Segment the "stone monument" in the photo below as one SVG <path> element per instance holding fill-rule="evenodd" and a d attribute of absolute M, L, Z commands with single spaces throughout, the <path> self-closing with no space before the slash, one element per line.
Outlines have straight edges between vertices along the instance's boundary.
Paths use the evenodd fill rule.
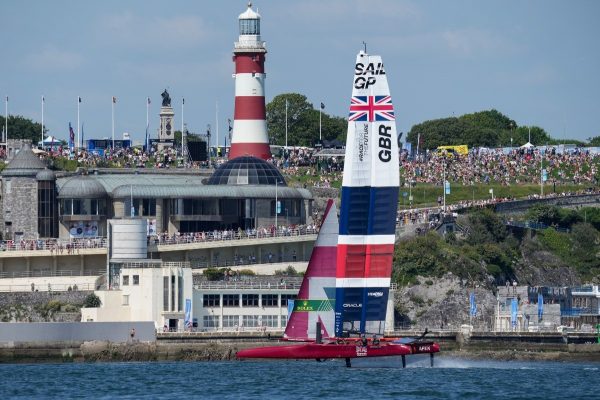
<path fill-rule="evenodd" d="M 161 95 L 162 97 L 162 105 L 160 111 L 160 125 L 158 138 L 159 140 L 158 145 L 158 149 L 161 150 L 167 147 L 172 147 L 174 144 L 174 113 L 173 109 L 171 105 L 171 99 L 167 90 L 165 89 Z"/>

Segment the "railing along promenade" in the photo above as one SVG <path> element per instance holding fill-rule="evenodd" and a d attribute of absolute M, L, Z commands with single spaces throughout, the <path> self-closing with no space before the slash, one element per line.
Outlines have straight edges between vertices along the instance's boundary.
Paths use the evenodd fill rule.
<path fill-rule="evenodd" d="M 264 239 L 311 236 L 316 235 L 317 230 L 313 228 L 291 228 L 281 227 L 277 230 L 253 230 L 249 232 L 243 231 L 216 231 L 180 234 L 178 235 L 149 237 L 148 245 L 160 247 L 187 244 L 215 243 L 232 242 L 246 240 L 254 240 L 259 241 Z M 103 237 L 92 237 L 94 238 L 56 239 L 23 240 L 16 242 L 11 240 L 5 241 L 0 241 L 0 255 L 4 252 L 49 252 L 53 255 L 63 255 L 78 254 L 79 250 L 96 249 L 107 249 L 107 239 Z"/>
<path fill-rule="evenodd" d="M 282 283 L 272 282 L 264 282 L 242 281 L 205 281 L 194 284 L 195 289 L 213 290 L 232 289 L 260 290 L 283 289 L 292 289 L 299 290 L 301 285 L 301 281 L 293 282 L 285 282 L 285 278 Z M 397 283 L 390 283 L 390 290 L 397 290 Z"/>

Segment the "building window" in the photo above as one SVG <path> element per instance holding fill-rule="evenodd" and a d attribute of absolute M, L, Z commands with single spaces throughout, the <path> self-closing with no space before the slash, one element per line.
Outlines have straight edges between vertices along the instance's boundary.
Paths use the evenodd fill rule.
<path fill-rule="evenodd" d="M 271 327 L 277 327 L 278 320 L 278 316 L 276 315 L 263 315 L 262 318 L 262 326 Z"/>
<path fill-rule="evenodd" d="M 38 182 L 38 233 L 40 238 L 53 237 L 58 237 L 58 228 L 57 219 L 58 213 L 56 197 L 56 191 L 54 188 L 54 182 Z"/>
<path fill-rule="evenodd" d="M 259 322 L 259 316 L 257 315 L 243 315 L 242 318 L 243 318 L 242 323 L 243 327 L 258 327 L 259 325 L 258 320 Z"/>
<path fill-rule="evenodd" d="M 128 275 L 124 275 L 122 281 L 122 285 L 124 286 L 128 286 L 129 284 L 129 277 Z"/>
<path fill-rule="evenodd" d="M 163 311 L 168 311 L 169 297 L 169 277 L 164 275 L 163 280 Z"/>
<path fill-rule="evenodd" d="M 133 285 L 139 285 L 139 275 L 133 275 Z"/>
<path fill-rule="evenodd" d="M 204 316 L 203 319 L 203 327 L 206 328 L 218 328 L 219 326 L 219 316 L 215 316 L 211 315 L 212 316 Z"/>
<path fill-rule="evenodd" d="M 145 198 L 146 199 L 141 199 L 142 207 L 141 215 L 144 216 L 155 216 L 156 214 L 156 199 L 152 198 L 147 199 Z"/>
<path fill-rule="evenodd" d="M 179 306 L 178 310 L 182 312 L 184 308 L 183 303 L 184 303 L 183 298 L 184 287 L 183 284 L 183 278 L 182 276 L 178 276 L 178 308 Z"/>
<path fill-rule="evenodd" d="M 223 318 L 223 328 L 237 328 L 239 325 L 239 315 L 224 315 Z"/>
<path fill-rule="evenodd" d="M 281 327 L 284 328 L 287 326 L 287 315 L 282 315 L 281 318 Z"/>
<path fill-rule="evenodd" d="M 223 294 L 223 307 L 239 307 L 239 295 L 237 294 Z"/>
<path fill-rule="evenodd" d="M 128 306 L 129 304 L 129 295 L 123 295 L 122 300 L 122 305 L 124 306 Z"/>
<path fill-rule="evenodd" d="M 277 307 L 278 305 L 278 295 L 276 294 L 263 294 L 262 297 L 262 306 L 265 307 Z"/>
<path fill-rule="evenodd" d="M 204 294 L 203 297 L 203 307 L 220 307 L 220 295 L 218 294 Z"/>
<path fill-rule="evenodd" d="M 62 199 L 61 202 L 61 215 L 106 215 L 106 199 Z"/>
<path fill-rule="evenodd" d="M 176 278 L 173 274 L 170 279 L 171 283 L 171 306 L 170 311 L 177 311 L 176 306 L 177 308 L 176 297 L 176 293 L 175 286 Z"/>
<path fill-rule="evenodd" d="M 242 294 L 242 306 L 245 307 L 258 307 L 259 303 L 259 295 L 257 294 Z"/>
<path fill-rule="evenodd" d="M 288 300 L 295 300 L 297 296 L 292 294 L 282 294 L 281 297 L 281 307 L 287 307 L 288 305 Z"/>
<path fill-rule="evenodd" d="M 240 35 L 260 35 L 260 19 L 239 19 L 239 29 Z"/>

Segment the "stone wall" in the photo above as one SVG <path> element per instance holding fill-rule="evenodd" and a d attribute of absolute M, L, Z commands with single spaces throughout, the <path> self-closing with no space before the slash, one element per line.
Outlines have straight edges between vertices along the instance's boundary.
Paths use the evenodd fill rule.
<path fill-rule="evenodd" d="M 61 321 L 74 322 L 80 320 L 80 309 L 86 296 L 94 291 L 72 291 L 70 292 L 28 292 L 0 293 L 0 321 L 5 322 L 56 322 Z"/>
<path fill-rule="evenodd" d="M 3 179 L 2 195 L 4 206 L 3 214 L 5 222 L 12 222 L 11 227 L 7 226 L 8 232 L 3 232 L 4 239 L 37 239 L 37 233 L 38 212 L 37 205 L 38 201 L 37 196 L 37 182 L 34 178 L 24 177 L 12 177 Z M 23 236 L 18 237 L 14 235 L 19 232 L 23 232 Z"/>

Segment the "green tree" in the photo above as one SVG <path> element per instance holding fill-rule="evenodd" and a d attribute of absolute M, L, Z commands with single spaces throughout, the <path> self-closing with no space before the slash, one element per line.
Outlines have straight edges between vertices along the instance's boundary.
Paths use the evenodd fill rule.
<path fill-rule="evenodd" d="M 546 224 L 547 225 L 558 224 L 561 219 L 561 214 L 559 208 L 555 206 L 543 204 L 534 204 L 528 211 L 526 215 L 527 218 L 532 221 Z"/>
<path fill-rule="evenodd" d="M 580 209 L 578 213 L 580 223 L 581 221 L 586 222 L 591 224 L 596 230 L 600 231 L 600 208 L 592 207 L 585 207 Z"/>
<path fill-rule="evenodd" d="M 401 285 L 405 285 L 414 282 L 417 276 L 435 276 L 439 271 L 444 269 L 445 261 L 442 248 L 442 239 L 437 233 L 429 232 L 428 234 L 409 240 L 400 242 L 395 248 L 394 257 L 394 262 L 392 276 L 393 281 Z"/>
<path fill-rule="evenodd" d="M 588 145 L 591 146 L 600 146 L 600 136 L 595 136 L 597 137 L 589 138 L 588 139 Z"/>
<path fill-rule="evenodd" d="M 99 297 L 95 294 L 91 292 L 84 300 L 83 307 L 88 308 L 97 308 L 101 306 L 101 301 Z"/>
<path fill-rule="evenodd" d="M 222 280 L 224 279 L 226 274 L 232 270 L 228 268 L 220 268 L 210 267 L 205 269 L 204 268 L 203 274 L 206 278 L 207 280 L 212 281 L 217 281 Z"/>
<path fill-rule="evenodd" d="M 503 220 L 494 212 L 488 209 L 483 209 L 470 214 L 467 219 L 468 231 L 469 232 L 467 241 L 472 244 L 483 244 L 487 242 L 493 242 L 498 243 L 504 241 L 509 235 Z"/>
<path fill-rule="evenodd" d="M 467 123 L 456 118 L 446 118 L 427 121 L 413 126 L 407 136 L 407 141 L 412 143 L 414 149 L 416 149 L 419 136 L 421 141 L 418 147 L 422 150 L 427 149 L 433 149 L 443 145 L 454 145 L 469 144 L 462 142 L 462 134 L 468 127 Z"/>
<path fill-rule="evenodd" d="M 517 128 L 512 132 L 513 143 L 515 147 L 521 146 L 525 144 L 529 141 L 529 137 L 531 137 L 531 143 L 536 146 L 559 144 L 556 140 L 552 139 L 545 130 L 539 127 L 535 126 L 522 126 Z"/>
<path fill-rule="evenodd" d="M 572 247 L 572 253 L 574 257 L 586 263 L 594 262 L 594 261 L 598 262 L 598 255 L 599 247 L 598 243 L 599 239 L 599 233 L 590 223 L 578 223 L 573 225 L 571 233 Z"/>
<path fill-rule="evenodd" d="M 491 147 L 510 146 L 512 141 L 513 146 L 519 146 L 527 143 L 531 130 L 531 141 L 534 145 L 557 144 L 542 128 L 534 126 L 528 127 L 519 127 L 515 121 L 493 109 L 464 115 L 459 117 L 445 118 L 427 121 L 413 126 L 407 136 L 407 141 L 412 143 L 413 147 L 416 147 L 417 139 L 420 133 L 421 140 L 420 149 L 433 149 L 443 145 L 458 145 L 465 144 L 471 147 Z"/>
<path fill-rule="evenodd" d="M 8 120 L 8 139 L 27 139 L 31 140 L 34 146 L 41 140 L 41 123 L 34 122 L 30 119 L 20 116 L 9 115 Z M 5 126 L 5 117 L 0 115 L 0 130 L 3 130 Z M 44 133 L 46 133 L 48 129 L 44 128 Z"/>
<path fill-rule="evenodd" d="M 510 130 L 517 126 L 516 122 L 494 109 L 493 110 L 477 112 L 470 114 L 466 114 L 460 117 L 460 119 L 480 129 L 488 129 L 497 132 L 504 130 Z"/>
<path fill-rule="evenodd" d="M 285 145 L 286 127 L 286 99 L 287 101 L 287 118 L 288 146 L 312 146 L 319 138 L 319 110 L 314 108 L 304 95 L 293 93 L 284 93 L 276 96 L 266 107 L 266 113 L 268 129 L 271 143 L 279 145 Z M 345 137 L 346 123 L 344 119 L 330 116 L 322 112 L 321 123 L 322 138 L 327 140 L 338 138 Z"/>

